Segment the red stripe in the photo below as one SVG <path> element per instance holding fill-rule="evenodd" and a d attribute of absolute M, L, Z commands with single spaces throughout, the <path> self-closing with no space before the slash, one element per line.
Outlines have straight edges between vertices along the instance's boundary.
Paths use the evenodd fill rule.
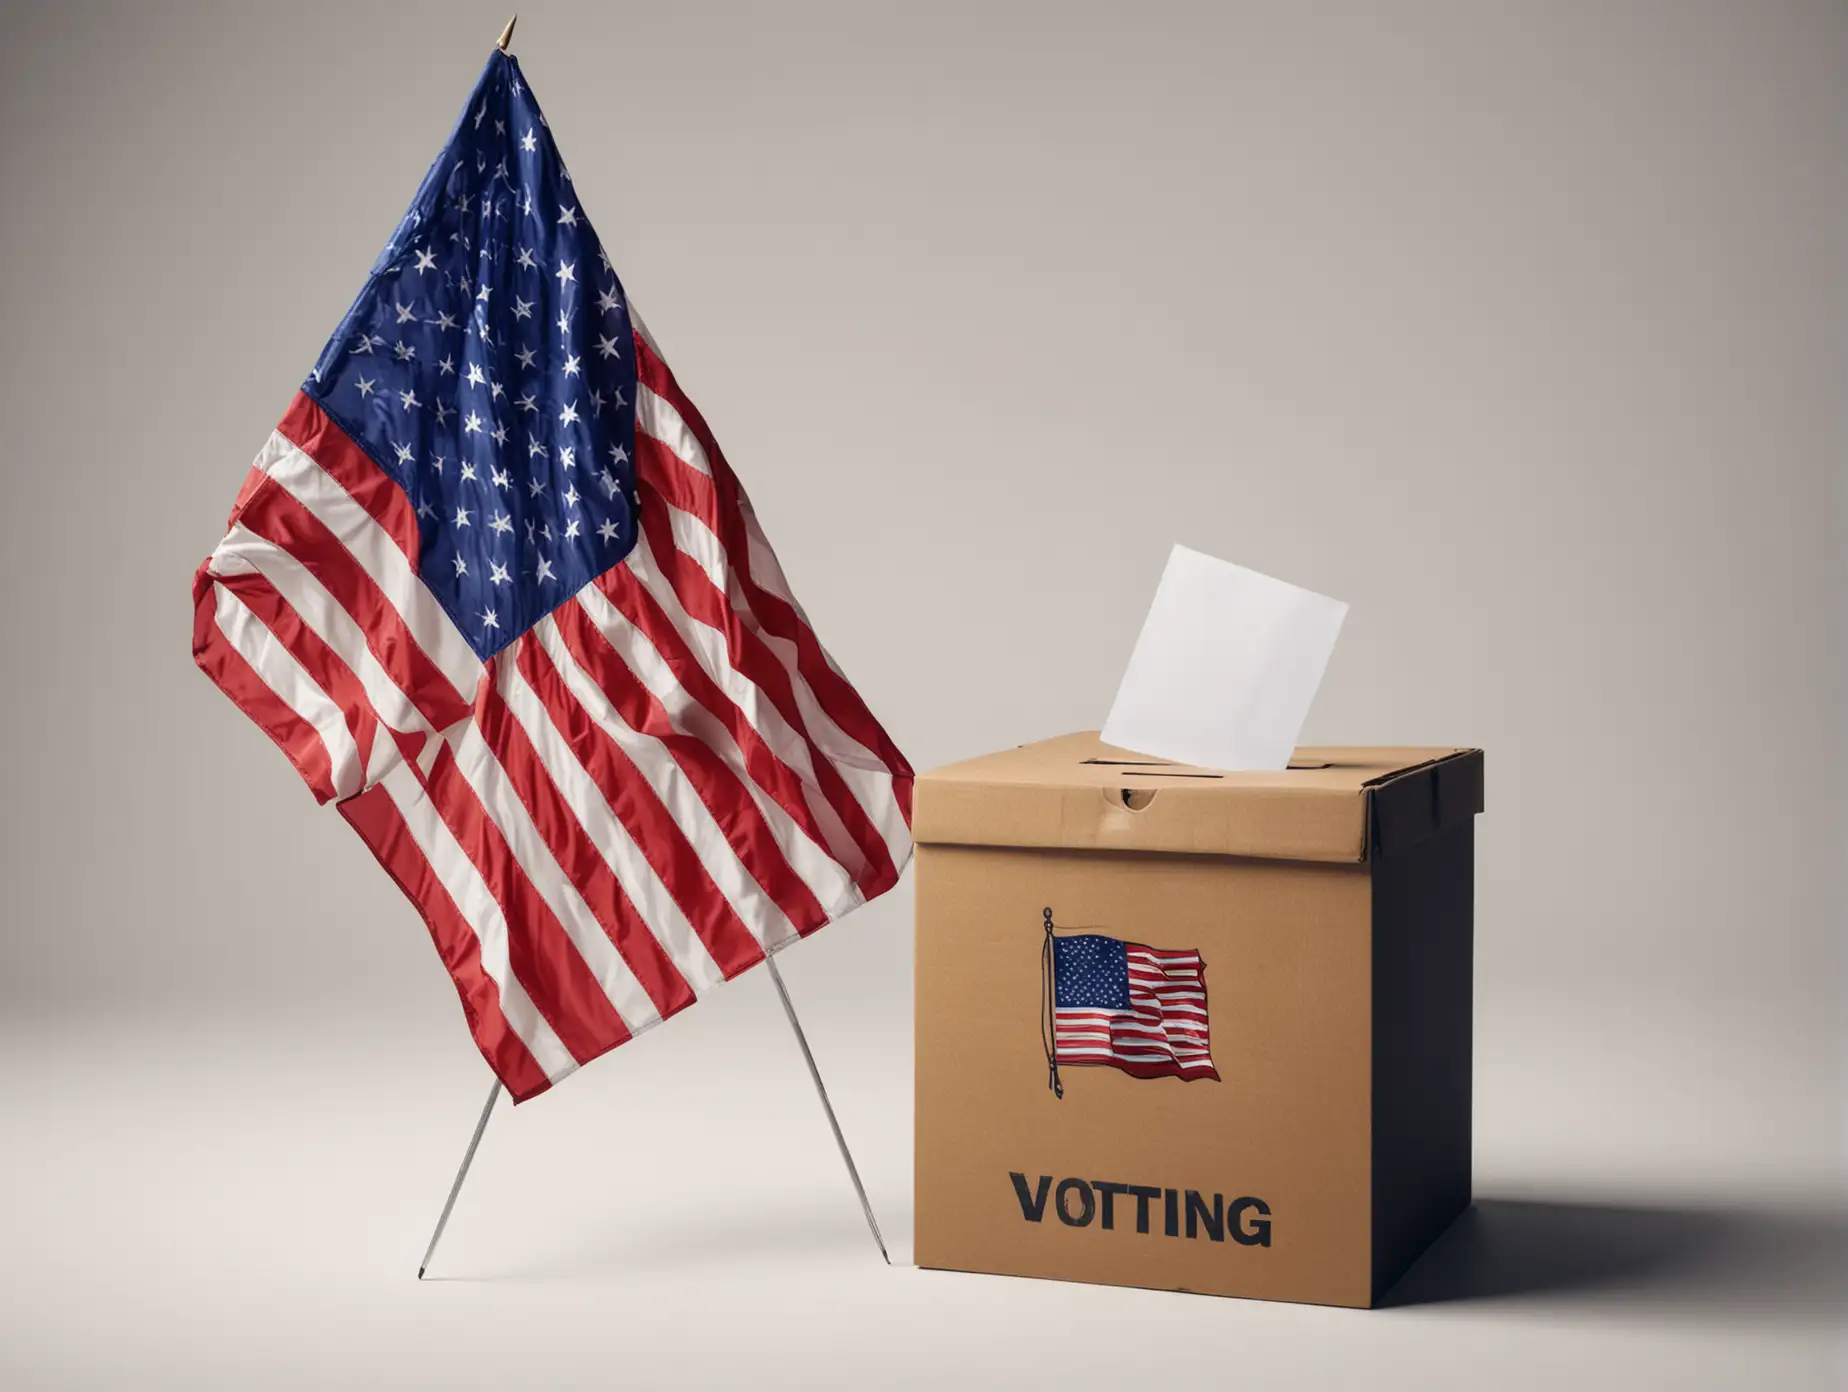
<path fill-rule="evenodd" d="M 742 623 L 704 569 L 676 548 L 663 500 L 645 478 L 637 484 L 642 497 L 641 521 L 656 566 L 692 619 L 704 623 L 725 636 L 732 668 L 755 683 L 809 750 L 813 779 L 867 862 L 853 874 L 868 899 L 894 884 L 898 876 L 883 838 L 825 753 L 810 738 L 800 718 L 788 672 L 756 631 Z"/>
<path fill-rule="evenodd" d="M 499 830 L 456 765 L 449 745 L 440 746 L 427 783 L 435 806 L 497 900 L 507 921 L 511 969 L 567 1049 L 580 1064 L 629 1037 L 629 1032 L 554 914 L 531 882 Z"/>
<path fill-rule="evenodd" d="M 413 507 L 403 489 L 314 400 L 298 392 L 276 430 L 310 457 L 333 478 L 378 522 L 403 552 L 415 572 L 418 568 L 420 551 L 419 533 Z"/>
<path fill-rule="evenodd" d="M 812 631 L 791 603 L 759 586 L 751 572 L 748 536 L 741 510 L 742 491 L 703 415 L 680 388 L 668 367 L 638 333 L 635 342 L 639 380 L 673 406 L 703 449 L 716 492 L 715 529 L 730 556 L 752 609 L 766 630 L 797 645 L 798 668 L 823 708 L 842 730 L 877 755 L 894 777 L 893 793 L 909 826 L 912 769 L 855 690 L 829 663 Z"/>
<path fill-rule="evenodd" d="M 738 747 L 752 780 L 785 811 L 819 848 L 830 848 L 830 842 L 807 803 L 800 776 L 781 760 L 746 717 L 705 670 L 686 639 L 659 604 L 625 564 L 614 568 L 593 582 L 619 612 L 658 651 L 687 695 L 722 724 Z M 600 674 L 595 668 L 587 667 L 594 677 Z"/>
<path fill-rule="evenodd" d="M 526 733 L 491 679 L 478 706 L 477 723 L 484 740 L 501 764 L 512 787 L 529 812 L 545 844 L 663 1018 L 693 1003 L 695 996 L 545 770 Z M 493 660 L 496 666 L 510 659 L 505 650 Z M 523 638 L 517 646 L 529 646 Z"/>
<path fill-rule="evenodd" d="M 327 526 L 283 487 L 272 480 L 252 497 L 240 519 L 246 528 L 289 554 L 316 577 L 365 634 L 368 646 L 386 672 L 437 731 L 468 715 L 469 703 L 418 644 L 401 615 L 365 569 Z"/>
<path fill-rule="evenodd" d="M 764 951 L 707 870 L 691 842 L 623 746 L 581 706 L 539 643 L 528 638 L 519 644 L 518 668 L 566 741 L 727 979 L 762 960 Z"/>
<path fill-rule="evenodd" d="M 737 773 L 704 741 L 677 728 L 665 707 L 612 647 L 582 606 L 571 602 L 553 613 L 552 619 L 571 658 L 632 728 L 660 741 L 715 820 L 750 875 L 786 915 L 799 934 L 806 934 L 826 921 L 826 911 L 786 859 L 769 824 Z M 586 751 L 573 739 L 581 759 Z M 592 771 L 602 787 L 603 775 Z"/>
<path fill-rule="evenodd" d="M 258 617 L 337 706 L 358 749 L 361 773 L 368 767 L 374 741 L 381 724 L 357 675 L 311 628 L 263 575 L 252 572 L 215 577 L 218 583 L 236 595 Z"/>
<path fill-rule="evenodd" d="M 217 625 L 215 581 L 209 573 L 209 561 L 199 567 L 194 580 L 195 621 L 192 650 L 196 664 L 284 752 L 320 803 L 334 799 L 331 759 L 318 732 L 271 689 L 235 648 Z"/>
<path fill-rule="evenodd" d="M 406 827 L 397 808 L 384 788 L 375 788 L 340 803 L 340 811 L 422 915 L 437 950 L 456 987 L 469 1029 L 487 1062 L 517 1103 L 548 1089 L 550 1081 L 503 1014 L 498 987 L 481 966 L 478 940 Z"/>

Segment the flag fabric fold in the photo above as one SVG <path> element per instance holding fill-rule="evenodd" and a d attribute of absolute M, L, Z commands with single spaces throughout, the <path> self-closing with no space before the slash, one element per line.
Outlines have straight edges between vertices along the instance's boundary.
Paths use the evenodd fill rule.
<path fill-rule="evenodd" d="M 194 577 L 194 660 L 286 754 L 316 797 L 333 803 L 423 915 L 481 1052 L 518 1101 L 532 1096 L 797 939 L 893 886 L 908 860 L 912 769 L 815 635 L 735 474 L 638 318 L 584 212 L 517 60 L 497 51 L 371 276 L 252 466 L 220 544 Z"/>

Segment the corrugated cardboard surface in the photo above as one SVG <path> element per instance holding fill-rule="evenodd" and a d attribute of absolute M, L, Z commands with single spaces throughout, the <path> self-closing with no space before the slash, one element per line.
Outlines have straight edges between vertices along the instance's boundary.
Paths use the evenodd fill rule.
<path fill-rule="evenodd" d="M 1479 760 L 1473 790 L 1457 748 L 1299 748 L 1289 771 L 1224 773 L 1165 763 L 1103 744 L 1095 732 L 1085 731 L 965 761 L 920 776 L 913 833 L 919 843 L 1169 851 L 1335 862 L 1360 862 L 1368 853 L 1371 798 L 1392 789 L 1393 828 L 1425 825 L 1425 832 L 1480 809 Z M 1434 801 L 1424 783 L 1438 787 L 1439 769 L 1448 798 Z"/>
<path fill-rule="evenodd" d="M 919 1265 L 1339 1304 L 1366 1304 L 1370 1298 L 1370 897 L 1368 868 L 1199 857 L 925 845 L 918 851 L 916 1250 Z M 1198 948 L 1206 963 L 1212 1050 L 1222 1081 L 1138 1080 L 1110 1067 L 1063 1068 L 1064 1100 L 1050 1092 L 1040 1029 L 1042 908 L 1051 905 L 1064 931 L 1094 930 L 1160 948 Z M 1034 1190 L 1041 1175 L 1178 1189 L 1262 1199 L 1271 1210 L 1271 1246 L 1166 1235 L 1159 1201 L 1147 1234 L 1136 1232 L 1134 1199 L 1117 1198 L 1114 1230 L 1060 1223 L 1050 1197 L 1041 1222 L 1027 1222 L 1009 1175 L 1017 1170 Z"/>

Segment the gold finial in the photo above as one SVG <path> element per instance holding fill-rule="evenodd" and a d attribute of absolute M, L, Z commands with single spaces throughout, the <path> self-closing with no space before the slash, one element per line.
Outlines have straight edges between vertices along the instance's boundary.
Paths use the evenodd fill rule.
<path fill-rule="evenodd" d="M 508 50 L 518 17 L 517 11 L 508 21 L 497 42 L 498 49 L 504 53 Z"/>

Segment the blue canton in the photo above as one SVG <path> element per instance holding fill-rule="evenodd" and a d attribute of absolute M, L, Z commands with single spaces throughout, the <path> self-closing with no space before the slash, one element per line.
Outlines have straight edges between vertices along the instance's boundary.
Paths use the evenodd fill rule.
<path fill-rule="evenodd" d="M 1129 1009 L 1129 985 L 1125 942 L 1108 936 L 1091 934 L 1054 938 L 1055 974 L 1055 1005 L 1061 1008 L 1124 1010 Z"/>
<path fill-rule="evenodd" d="M 452 135 L 303 388 L 411 499 L 420 532 L 420 577 L 483 660 L 507 645 L 632 550 L 639 507 L 634 476 L 636 369 L 626 295 L 582 208 L 537 103 L 510 54 L 493 53 Z"/>

